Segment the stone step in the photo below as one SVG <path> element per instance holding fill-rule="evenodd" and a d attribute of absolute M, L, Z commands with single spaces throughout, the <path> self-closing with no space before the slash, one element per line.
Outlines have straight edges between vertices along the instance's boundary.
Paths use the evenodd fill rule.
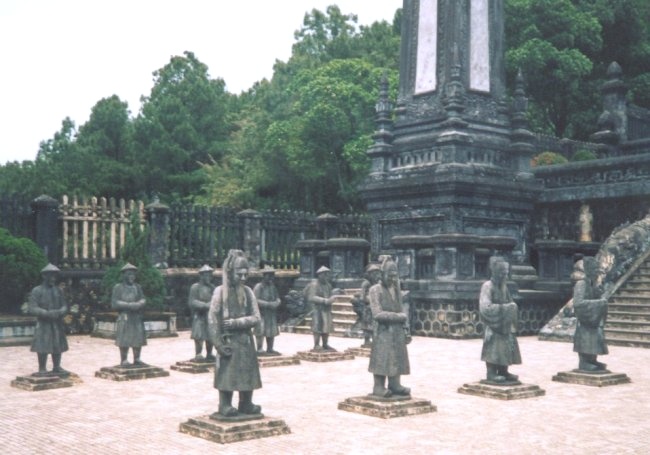
<path fill-rule="evenodd" d="M 644 348 L 650 349 L 650 340 L 633 339 L 625 338 L 624 336 L 616 337 L 610 337 L 608 334 L 607 339 L 607 344 L 613 346 L 639 347 Z"/>
<path fill-rule="evenodd" d="M 643 313 L 650 313 L 650 303 L 645 303 L 618 301 L 613 298 L 608 305 L 608 311 L 621 311 Z"/>
<path fill-rule="evenodd" d="M 605 337 L 608 342 L 615 340 L 622 340 L 641 341 L 650 343 L 650 331 L 623 329 L 611 328 L 605 327 Z"/>
<path fill-rule="evenodd" d="M 352 323 L 356 322 L 357 318 L 357 317 L 356 313 L 352 312 L 344 311 L 337 311 L 333 310 L 332 313 L 333 316 L 335 321 L 337 320 L 342 321 L 351 321 Z"/>
<path fill-rule="evenodd" d="M 641 312 L 627 311 L 614 310 L 608 309 L 608 323 L 617 320 L 628 321 L 632 320 L 639 321 L 646 321 L 650 323 L 650 312 L 646 313 Z"/>
<path fill-rule="evenodd" d="M 624 297 L 638 296 L 646 299 L 650 299 L 650 287 L 629 288 L 625 287 L 627 288 L 622 288 L 617 291 L 617 296 L 626 296 Z"/>
<path fill-rule="evenodd" d="M 632 320 L 608 318 L 605 326 L 605 330 L 632 330 L 640 332 L 646 332 L 650 338 L 650 322 L 636 319 Z"/>

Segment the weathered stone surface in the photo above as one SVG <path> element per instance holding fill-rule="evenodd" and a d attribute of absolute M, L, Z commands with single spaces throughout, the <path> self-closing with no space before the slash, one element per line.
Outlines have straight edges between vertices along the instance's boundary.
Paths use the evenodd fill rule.
<path fill-rule="evenodd" d="M 301 360 L 313 362 L 330 362 L 335 361 L 350 360 L 354 359 L 354 355 L 346 352 L 318 351 L 300 351 L 295 355 Z"/>
<path fill-rule="evenodd" d="M 177 371 L 191 373 L 195 374 L 199 373 L 203 373 L 212 371 L 215 367 L 215 360 L 210 360 L 198 361 L 191 359 L 193 360 L 175 362 L 177 363 L 170 366 L 171 369 Z"/>
<path fill-rule="evenodd" d="M 345 353 L 351 354 L 355 356 L 356 357 L 370 357 L 371 348 L 361 347 L 352 347 L 354 348 L 349 348 L 345 350 Z"/>
<path fill-rule="evenodd" d="M 464 385 L 458 389 L 458 393 L 502 400 L 510 400 L 530 398 L 545 395 L 545 391 L 536 385 L 519 383 L 515 385 L 494 385 L 481 382 L 477 382 Z"/>
<path fill-rule="evenodd" d="M 300 359 L 296 356 L 258 356 L 258 362 L 260 367 L 270 367 L 283 366 L 296 365 L 300 364 Z"/>
<path fill-rule="evenodd" d="M 145 379 L 169 376 L 169 372 L 162 368 L 148 365 L 123 367 L 118 365 L 113 367 L 103 367 L 98 371 L 95 372 L 95 376 L 101 378 L 116 381 L 124 381 Z"/>
<path fill-rule="evenodd" d="M 387 398 L 382 398 L 372 395 L 347 398 L 338 404 L 338 409 L 370 416 L 382 418 L 392 418 L 436 412 L 437 408 L 428 400 L 420 398 L 414 398 L 407 396 L 395 396 Z"/>
<path fill-rule="evenodd" d="M 290 429 L 283 420 L 266 417 L 250 419 L 244 421 L 226 422 L 217 420 L 207 415 L 191 418 L 186 422 L 180 424 L 179 432 L 198 437 L 222 444 L 238 442 L 248 440 L 281 435 L 291 433 Z"/>
<path fill-rule="evenodd" d="M 11 386 L 17 388 L 28 391 L 38 391 L 69 387 L 83 382 L 79 377 L 79 376 L 73 373 L 67 373 L 65 377 L 54 374 L 50 374 L 46 376 L 36 376 L 32 375 L 28 376 L 19 376 L 14 380 L 11 381 Z"/>
<path fill-rule="evenodd" d="M 553 381 L 567 383 L 591 386 L 600 387 L 630 383 L 631 379 L 624 373 L 613 373 L 607 370 L 595 373 L 587 373 L 580 370 L 573 370 L 569 371 L 559 372 L 551 378 Z"/>

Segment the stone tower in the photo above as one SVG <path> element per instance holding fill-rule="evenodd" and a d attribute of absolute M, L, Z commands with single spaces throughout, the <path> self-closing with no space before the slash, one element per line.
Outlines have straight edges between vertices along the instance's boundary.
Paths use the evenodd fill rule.
<path fill-rule="evenodd" d="M 506 102 L 504 56 L 504 0 L 404 0 L 399 91 L 396 107 L 389 101 L 384 80 L 377 106 L 375 143 L 368 151 L 372 164 L 370 173 L 360 190 L 373 221 L 372 251 L 389 251 L 398 256 L 401 272 L 419 307 L 425 310 L 451 306 L 459 311 L 476 301 L 479 283 L 487 277 L 487 259 L 492 253 L 507 256 L 513 264 L 524 265 L 528 262 L 528 234 L 533 205 L 541 188 L 532 178 L 529 168 L 533 147 L 525 116 L 526 101 L 520 76 L 512 103 Z M 416 333 L 437 334 L 433 331 L 416 327 Z"/>

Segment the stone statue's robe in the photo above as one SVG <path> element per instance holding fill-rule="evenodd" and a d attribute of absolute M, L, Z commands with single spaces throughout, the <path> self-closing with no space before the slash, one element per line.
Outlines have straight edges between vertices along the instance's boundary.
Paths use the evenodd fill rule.
<path fill-rule="evenodd" d="M 143 302 L 145 298 L 140 285 L 136 283 L 132 284 L 119 283 L 114 286 L 112 294 L 111 303 L 113 309 L 119 311 L 116 327 L 116 339 L 115 344 L 120 347 L 141 347 L 147 344 L 145 330 L 143 315 Z"/>
<path fill-rule="evenodd" d="M 199 341 L 209 341 L 208 325 L 208 321 L 207 317 L 214 288 L 214 286 L 204 284 L 199 282 L 193 284 L 190 289 L 188 300 L 188 305 L 191 311 L 192 317 L 191 339 Z"/>
<path fill-rule="evenodd" d="M 386 288 L 381 282 L 372 286 L 369 291 L 369 299 L 373 320 L 373 341 L 370 358 L 369 371 L 376 375 L 392 377 L 411 373 L 407 349 L 408 317 L 402 305 L 400 291 L 395 288 Z"/>
<path fill-rule="evenodd" d="M 481 359 L 488 363 L 504 366 L 521 363 L 521 355 L 516 337 L 518 318 L 518 307 L 512 300 L 510 294 L 505 286 L 501 290 L 490 280 L 482 284 L 479 300 L 479 308 L 481 319 L 485 325 L 485 333 Z"/>
<path fill-rule="evenodd" d="M 607 300 L 596 298 L 596 291 L 584 280 L 580 280 L 574 285 L 573 303 L 574 311 L 577 319 L 577 323 L 574 338 L 574 351 L 583 354 L 597 355 L 608 354 L 608 348 L 605 340 L 604 327 L 607 315 Z"/>
<path fill-rule="evenodd" d="M 208 315 L 210 337 L 219 354 L 215 371 L 214 387 L 221 391 L 251 391 L 262 387 L 258 362 L 253 333 L 254 327 L 259 324 L 260 316 L 257 302 L 253 292 L 248 286 L 240 286 L 236 288 L 231 288 L 225 297 L 223 286 L 218 286 L 213 294 Z M 234 321 L 234 326 L 226 331 L 222 327 L 223 321 L 228 319 Z M 224 350 L 230 351 L 230 355 L 223 355 Z"/>
<path fill-rule="evenodd" d="M 39 285 L 32 290 L 29 297 L 29 313 L 37 317 L 37 322 L 31 348 L 31 352 L 50 354 L 58 354 L 68 350 L 68 345 L 64 329 L 63 318 L 68 308 L 67 304 L 61 291 L 57 286 L 53 286 Z"/>
<path fill-rule="evenodd" d="M 255 334 L 258 336 L 273 337 L 279 335 L 279 329 L 277 321 L 277 310 L 280 304 L 278 293 L 276 286 L 272 283 L 267 284 L 262 281 L 255 286 L 253 291 L 256 297 L 258 303 L 261 319 L 260 323 L 256 328 Z"/>
<path fill-rule="evenodd" d="M 322 284 L 316 279 L 309 284 L 305 290 L 306 300 L 313 307 L 312 316 L 312 333 L 328 334 L 333 332 L 333 321 L 331 304 L 327 301 L 331 297 L 332 291 L 332 286 L 328 283 Z"/>

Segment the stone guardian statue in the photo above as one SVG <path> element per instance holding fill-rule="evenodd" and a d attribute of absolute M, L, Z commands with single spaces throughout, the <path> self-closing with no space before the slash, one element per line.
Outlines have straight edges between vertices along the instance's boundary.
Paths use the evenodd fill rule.
<path fill-rule="evenodd" d="M 509 271 L 509 265 L 503 258 L 491 257 L 490 262 L 491 279 L 482 284 L 479 300 L 479 310 L 481 318 L 486 326 L 482 351 L 481 360 L 486 362 L 487 372 L 487 381 L 497 383 L 514 382 L 518 380 L 518 376 L 508 372 L 508 366 L 521 363 L 521 357 L 516 337 L 518 318 L 518 306 L 512 299 L 506 284 Z"/>
<path fill-rule="evenodd" d="M 146 365 L 141 360 L 141 348 L 147 344 L 143 315 L 143 309 L 146 304 L 146 300 L 140 285 L 136 283 L 136 277 L 137 267 L 128 263 L 121 268 L 122 282 L 114 286 L 111 299 L 111 307 L 119 312 L 116 330 L 116 344 L 120 351 L 120 365 L 124 367 Z M 133 364 L 129 363 L 127 359 L 129 347 L 133 352 Z"/>
<path fill-rule="evenodd" d="M 253 391 L 262 387 L 253 331 L 260 321 L 260 314 L 255 296 L 252 290 L 243 284 L 247 277 L 249 266 L 243 252 L 239 250 L 231 250 L 223 265 L 223 284 L 214 290 L 208 315 L 210 337 L 217 351 L 218 355 L 215 373 L 214 387 L 219 390 L 219 415 L 226 418 L 244 414 L 252 415 L 261 413 L 261 407 L 252 403 Z M 236 409 L 232 405 L 233 391 L 239 391 L 239 404 Z"/>
<path fill-rule="evenodd" d="M 68 306 L 60 289 L 55 284 L 60 271 L 54 264 L 49 264 L 41 270 L 43 281 L 41 285 L 35 287 L 30 293 L 28 306 L 30 314 L 36 316 L 37 322 L 30 352 L 36 352 L 38 359 L 38 372 L 33 376 L 46 376 L 52 374 L 60 376 L 69 376 L 68 372 L 61 367 L 62 353 L 68 351 L 68 345 L 64 329 L 63 318 L 68 311 Z M 47 372 L 46 365 L 48 353 L 52 358 L 53 368 L 51 372 Z"/>
<path fill-rule="evenodd" d="M 213 270 L 214 269 L 205 264 L 199 271 L 199 282 L 195 283 L 191 286 L 188 298 L 188 305 L 191 311 L 192 317 L 192 324 L 191 337 L 194 341 L 195 347 L 195 354 L 194 361 L 216 361 L 216 357 L 212 353 L 213 346 L 209 336 L 208 325 L 208 313 L 213 292 L 215 287 L 211 282 Z M 206 357 L 201 356 L 202 351 L 203 343 L 205 343 L 206 351 Z"/>
<path fill-rule="evenodd" d="M 277 289 L 273 281 L 275 274 L 275 270 L 271 267 L 266 266 L 262 271 L 263 280 L 254 287 L 253 291 L 257 300 L 261 316 L 261 320 L 255 331 L 258 355 L 279 355 L 281 354 L 273 349 L 274 341 L 275 337 L 279 335 L 279 329 L 277 321 L 277 311 L 281 301 L 279 297 Z M 266 337 L 267 348 L 265 352 L 263 348 L 263 341 Z"/>
<path fill-rule="evenodd" d="M 386 398 L 395 395 L 410 396 L 410 389 L 401 385 L 401 375 L 410 374 L 410 368 L 407 347 L 411 340 L 408 318 L 403 306 L 397 265 L 390 259 L 385 259 L 381 266 L 382 276 L 381 281 L 370 288 L 368 296 L 373 320 L 373 340 L 370 357 L 369 370 L 374 376 L 373 395 Z M 386 378 L 388 378 L 388 387 L 385 386 Z"/>
<path fill-rule="evenodd" d="M 584 276 L 579 279 L 574 286 L 573 299 L 573 307 L 577 322 L 574 338 L 574 350 L 579 356 L 579 370 L 586 372 L 601 372 L 606 371 L 606 365 L 597 361 L 597 355 L 609 354 L 604 333 L 604 327 L 607 315 L 607 299 L 602 298 L 602 293 L 597 284 L 599 265 L 595 258 L 586 256 L 583 260 Z"/>
<path fill-rule="evenodd" d="M 313 351 L 327 351 L 333 352 L 337 351 L 328 344 L 329 335 L 333 330 L 332 305 L 335 299 L 332 295 L 331 272 L 329 268 L 322 266 L 316 272 L 317 278 L 307 285 L 304 291 L 307 301 L 313 309 L 312 314 L 312 330 L 314 342 Z M 320 344 L 322 338 L 322 348 Z"/>

